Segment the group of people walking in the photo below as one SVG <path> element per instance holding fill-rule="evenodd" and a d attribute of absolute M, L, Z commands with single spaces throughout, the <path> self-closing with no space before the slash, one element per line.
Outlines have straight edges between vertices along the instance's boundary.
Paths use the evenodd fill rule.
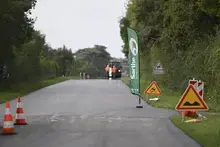
<path fill-rule="evenodd" d="M 89 79 L 90 77 L 91 76 L 87 73 L 83 72 L 84 73 L 80 72 L 80 79 Z"/>
<path fill-rule="evenodd" d="M 116 73 L 117 69 L 115 65 L 111 64 L 107 64 L 106 68 L 105 66 L 105 70 L 106 76 L 105 74 L 106 78 L 109 78 L 109 76 L 113 76 L 111 77 L 115 79 L 116 77 Z"/>
<path fill-rule="evenodd" d="M 105 78 L 108 78 L 106 79 L 111 78 L 116 79 L 117 68 L 116 67 L 114 64 L 107 64 L 105 67 Z M 80 79 L 89 79 L 90 77 L 90 75 L 88 73 L 84 72 L 80 72 Z"/>

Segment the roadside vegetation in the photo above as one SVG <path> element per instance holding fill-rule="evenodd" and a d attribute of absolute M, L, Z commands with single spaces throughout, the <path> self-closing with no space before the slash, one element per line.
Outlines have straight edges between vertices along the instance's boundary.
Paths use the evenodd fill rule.
<path fill-rule="evenodd" d="M 44 33 L 34 28 L 35 19 L 30 16 L 32 9 L 34 9 L 37 2 L 36 0 L 11 0 L 9 1 L 1 1 L 0 4 L 0 50 L 0 102 L 4 102 L 11 99 L 28 93 L 43 87 L 65 80 L 80 76 L 80 72 L 84 72 L 89 73 L 91 78 L 95 78 L 101 75 L 104 75 L 104 65 L 112 58 L 106 49 L 108 48 L 103 45 L 94 45 L 94 47 L 88 47 L 83 49 L 79 49 L 75 52 L 72 52 L 72 49 L 67 47 L 65 44 L 58 48 L 51 47 L 46 41 Z"/>
<path fill-rule="evenodd" d="M 158 102 L 148 102 L 156 107 L 160 107 L 174 109 L 177 103 L 187 86 L 189 79 L 195 78 L 205 82 L 205 95 L 204 99 L 210 108 L 209 112 L 220 113 L 220 107 L 220 54 L 219 50 L 220 44 L 219 40 L 220 36 L 219 25 L 220 27 L 220 6 L 218 0 L 202 0 L 198 1 L 174 0 L 143 0 L 139 1 L 129 0 L 126 9 L 126 15 L 122 17 L 120 21 L 121 37 L 124 42 L 123 51 L 126 56 L 128 56 L 129 49 L 128 44 L 127 27 L 133 28 L 137 32 L 139 39 L 141 78 L 141 93 L 144 100 L 148 97 L 142 94 L 152 80 L 156 80 L 163 93 Z M 181 129 L 207 147 L 212 146 L 219 146 L 219 140 L 214 138 L 219 138 L 220 131 L 218 123 L 220 122 L 217 115 L 207 115 L 207 120 L 201 122 L 201 124 L 188 124 L 180 122 L 179 116 L 174 116 L 172 119 L 175 124 Z M 164 75 L 157 76 L 153 75 L 153 66 L 159 61 L 162 63 L 165 73 Z M 204 126 L 212 125 L 208 127 L 204 127 Z"/>

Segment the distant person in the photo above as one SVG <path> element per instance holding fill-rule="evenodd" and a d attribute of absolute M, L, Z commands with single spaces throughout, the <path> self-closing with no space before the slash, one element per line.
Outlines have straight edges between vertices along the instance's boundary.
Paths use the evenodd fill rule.
<path fill-rule="evenodd" d="M 110 65 L 109 72 L 109 79 L 112 79 L 112 73 L 113 75 L 112 70 L 112 65 Z"/>
<path fill-rule="evenodd" d="M 113 71 L 112 73 L 113 64 L 111 62 L 109 65 L 109 77 L 110 75 L 112 80 L 113 77 Z"/>
<path fill-rule="evenodd" d="M 87 77 L 88 73 L 86 71 L 85 75 L 85 79 L 87 79 Z"/>
<path fill-rule="evenodd" d="M 112 69 L 113 75 L 114 80 L 116 77 L 116 73 L 117 69 L 114 64 Z"/>
<path fill-rule="evenodd" d="M 106 78 L 108 78 L 109 74 L 109 67 L 110 69 L 109 64 L 107 64 L 107 67 L 106 65 L 105 70 Z"/>
<path fill-rule="evenodd" d="M 80 72 L 80 79 L 82 79 L 82 72 Z"/>
<path fill-rule="evenodd" d="M 85 79 L 85 72 L 83 72 L 83 79 Z"/>

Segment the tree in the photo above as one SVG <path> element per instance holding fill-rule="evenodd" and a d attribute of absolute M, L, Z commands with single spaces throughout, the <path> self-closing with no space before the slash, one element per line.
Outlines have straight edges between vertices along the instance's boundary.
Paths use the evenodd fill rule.
<path fill-rule="evenodd" d="M 58 62 L 60 69 L 61 67 L 61 72 L 60 74 L 65 76 L 66 75 L 68 71 L 68 70 L 66 69 L 71 68 L 73 61 L 73 54 L 71 50 L 72 49 L 67 49 L 65 45 L 63 45 L 63 47 L 58 49 L 56 52 L 56 61 Z"/>
<path fill-rule="evenodd" d="M 28 17 L 28 14 L 30 14 L 30 10 L 35 7 L 36 0 L 8 0 L 6 1 L 4 0 L 0 2 L 0 33 L 1 31 L 0 38 L 1 42 L 0 43 L 0 53 L 1 51 L 0 58 L 0 65 L 1 65 L 8 62 L 14 57 L 13 54 L 13 49 L 19 48 L 24 42 L 26 42 L 31 39 L 33 30 L 33 25 L 34 21 L 32 18 Z"/>
<path fill-rule="evenodd" d="M 128 49 L 129 47 L 128 42 L 127 38 L 128 39 L 127 29 L 130 25 L 130 24 L 129 20 L 125 17 L 122 17 L 120 20 L 120 34 L 122 39 L 124 43 L 124 45 L 122 47 L 122 52 L 124 53 L 125 57 L 128 57 L 129 49 Z"/>
<path fill-rule="evenodd" d="M 85 66 L 87 63 L 87 67 L 82 68 L 85 70 L 87 69 L 90 74 L 94 76 L 99 76 L 104 75 L 104 65 L 108 63 L 111 58 L 110 54 L 106 51 L 107 47 L 100 45 L 94 45 L 94 47 L 92 48 L 86 48 L 78 50 L 75 54 L 76 58 L 77 61 L 81 63 L 86 63 Z"/>

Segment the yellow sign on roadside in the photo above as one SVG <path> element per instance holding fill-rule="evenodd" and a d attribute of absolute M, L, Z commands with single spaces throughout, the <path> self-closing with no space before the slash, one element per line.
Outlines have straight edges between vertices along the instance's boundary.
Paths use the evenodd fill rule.
<path fill-rule="evenodd" d="M 209 109 L 207 105 L 204 101 L 205 100 L 201 99 L 199 95 L 195 89 L 193 85 L 189 85 L 176 106 L 176 110 L 180 111 L 183 110 L 181 111 L 190 110 L 207 110 Z"/>
<path fill-rule="evenodd" d="M 161 91 L 156 82 L 157 81 L 152 81 L 152 82 L 149 86 L 144 92 L 144 94 L 148 94 L 160 96 L 161 95 Z"/>

